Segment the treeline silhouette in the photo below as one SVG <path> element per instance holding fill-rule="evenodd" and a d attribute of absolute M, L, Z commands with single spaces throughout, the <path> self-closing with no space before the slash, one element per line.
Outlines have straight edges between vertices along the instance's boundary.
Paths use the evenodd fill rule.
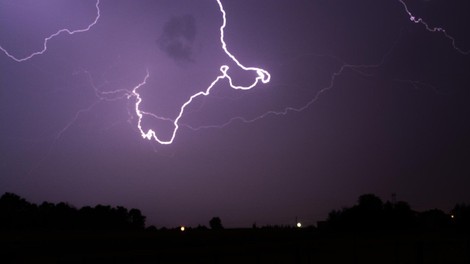
<path fill-rule="evenodd" d="M 340 210 L 334 210 L 330 212 L 327 221 L 319 223 L 327 229 L 345 231 L 363 231 L 386 230 L 425 230 L 430 231 L 435 230 L 456 229 L 462 231 L 470 231 L 470 205 L 464 204 L 458 204 L 452 209 L 450 213 L 446 213 L 439 209 L 435 209 L 419 212 L 413 211 L 408 203 L 403 201 L 393 202 L 388 201 L 384 203 L 380 198 L 373 194 L 364 194 L 359 197 L 358 204 L 351 207 L 347 207 Z"/>
<path fill-rule="evenodd" d="M 12 193 L 5 193 L 0 199 L 0 230 L 12 231 L 15 230 L 87 230 L 91 231 L 124 230 L 141 230 L 145 228 L 145 221 L 146 217 L 142 215 L 141 211 L 137 209 L 127 209 L 121 206 L 114 207 L 102 205 L 98 205 L 94 207 L 86 206 L 78 209 L 66 203 L 62 202 L 56 204 L 47 202 L 38 205 L 29 202 L 17 195 Z"/>
<path fill-rule="evenodd" d="M 113 207 L 106 205 L 98 205 L 94 207 L 86 206 L 78 209 L 64 202 L 56 203 L 44 202 L 39 205 L 29 202 L 14 193 L 5 193 L 0 199 L 0 230 L 6 231 L 23 230 L 78 230 L 101 231 L 132 230 L 145 230 L 145 218 L 139 209 L 128 209 L 121 206 Z M 319 221 L 316 229 L 334 231 L 366 231 L 389 230 L 447 230 L 470 231 L 470 205 L 464 204 L 457 204 L 448 214 L 438 209 L 434 209 L 422 212 L 413 211 L 409 204 L 403 201 L 393 202 L 388 201 L 384 203 L 380 198 L 373 194 L 365 194 L 360 196 L 356 205 L 338 210 L 331 211 L 325 221 Z M 214 216 L 209 222 L 210 230 L 224 230 L 221 219 Z M 266 226 L 261 228 L 266 230 L 279 229 L 297 229 L 292 226 Z M 204 225 L 196 228 L 187 228 L 187 230 L 208 230 Z M 157 230 L 153 225 L 146 229 L 153 232 Z M 255 223 L 252 229 L 258 229 Z M 316 227 L 308 226 L 310 230 Z M 161 230 L 167 230 L 164 226 Z"/>

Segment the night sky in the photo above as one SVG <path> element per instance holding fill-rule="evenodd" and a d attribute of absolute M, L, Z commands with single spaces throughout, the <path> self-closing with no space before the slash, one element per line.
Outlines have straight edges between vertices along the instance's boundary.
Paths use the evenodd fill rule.
<path fill-rule="evenodd" d="M 230 52 L 246 67 L 257 67 L 270 73 L 271 81 L 246 90 L 232 90 L 227 77 L 219 80 L 208 95 L 195 98 L 185 109 L 173 142 L 167 145 L 142 138 L 135 106 L 138 98 L 131 92 L 148 77 L 137 90 L 141 99 L 140 110 L 146 112 L 141 121 L 143 130 L 153 129 L 161 140 L 170 140 L 180 108 L 193 94 L 205 90 L 221 74 L 220 67 L 227 64 L 234 85 L 249 86 L 257 79 L 257 71 L 244 71 L 223 51 L 220 35 L 223 19 L 217 0 L 183 1 L 160 1 L 100 0 L 98 15 L 95 1 L 31 0 L 0 0 L 0 7 L 0 158 L 0 193 L 13 192 L 35 203 L 64 201 L 76 206 L 105 204 L 139 208 L 147 218 L 147 224 L 165 227 L 207 225 L 212 216 L 220 216 L 225 227 L 248 227 L 252 225 L 293 225 L 296 217 L 307 225 L 325 219 L 329 211 L 353 205 L 360 194 L 373 193 L 388 201 L 393 193 L 419 211 L 436 208 L 448 211 L 457 203 L 470 201 L 470 27 L 470 2 L 463 0 L 357 0 L 221 0 L 227 16 L 224 39 Z M 46 42 L 47 51 L 20 62 L 16 61 L 43 50 L 45 38 L 63 29 L 76 30 L 90 27 L 71 35 L 64 31 Z M 407 8 L 417 23 L 411 21 Z"/>

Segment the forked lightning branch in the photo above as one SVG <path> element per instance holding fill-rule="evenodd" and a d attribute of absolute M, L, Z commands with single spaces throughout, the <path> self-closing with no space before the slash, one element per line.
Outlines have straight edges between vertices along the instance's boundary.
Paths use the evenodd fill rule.
<path fill-rule="evenodd" d="M 148 70 L 143 81 L 130 90 L 120 90 L 104 92 L 100 91 L 94 87 L 98 101 L 118 100 L 124 98 L 135 101 L 135 106 L 132 110 L 138 118 L 137 121 L 137 127 L 140 134 L 144 139 L 157 141 L 160 144 L 167 145 L 173 143 L 181 125 L 180 121 L 189 105 L 199 97 L 208 96 L 219 81 L 224 80 L 229 84 L 232 89 L 239 90 L 250 90 L 260 83 L 266 84 L 270 81 L 271 75 L 265 70 L 260 68 L 244 66 L 228 49 L 225 41 L 226 13 L 222 4 L 221 0 L 216 0 L 223 20 L 220 30 L 220 46 L 226 55 L 228 60 L 244 71 L 248 71 L 256 73 L 256 77 L 250 85 L 244 86 L 235 85 L 228 73 L 229 65 L 220 65 L 220 74 L 204 89 L 190 96 L 180 107 L 176 117 L 162 117 L 157 114 L 143 111 L 141 107 L 142 102 L 145 100 L 139 92 L 140 88 L 146 85 L 150 74 Z M 48 48 L 48 43 L 61 34 L 65 34 L 72 35 L 89 31 L 99 22 L 101 15 L 100 4 L 100 0 L 97 0 L 95 4 L 96 10 L 96 15 L 93 21 L 84 28 L 72 30 L 67 28 L 61 29 L 47 37 L 43 41 L 43 45 L 42 49 L 24 57 L 17 57 L 0 45 L 0 50 L 9 58 L 20 63 L 32 59 L 36 56 L 46 53 Z M 278 111 L 270 110 L 263 114 L 249 120 L 239 117 L 235 117 L 231 119 L 226 123 L 222 125 L 212 125 L 206 127 L 223 127 L 235 120 L 239 120 L 245 122 L 252 122 L 271 114 L 279 115 L 280 114 L 284 115 L 289 111 L 299 112 L 309 107 L 317 99 L 319 95 L 333 86 L 334 79 L 343 72 L 344 68 L 355 68 L 366 67 L 362 65 L 351 65 L 343 63 L 339 71 L 333 73 L 331 80 L 330 86 L 324 88 L 319 91 L 316 96 L 301 107 L 287 107 L 282 111 Z M 447 33 L 446 29 L 439 27 L 432 27 L 421 18 L 415 16 L 409 9 L 404 0 L 397 0 L 403 7 L 410 20 L 415 23 L 423 25 L 427 31 L 442 33 L 446 38 L 450 40 L 454 49 L 464 55 L 470 54 L 470 52 L 457 47 L 455 38 Z M 162 138 L 161 133 L 155 129 L 144 129 L 143 126 L 144 121 L 152 118 L 172 122 L 173 126 L 170 138 Z M 82 113 L 91 109 L 97 103 L 93 103 L 90 107 L 78 111 L 74 118 L 59 134 L 63 133 L 77 118 Z M 377 67 L 378 65 L 369 65 L 368 67 Z M 192 129 L 197 130 L 187 125 L 186 126 Z"/>
<path fill-rule="evenodd" d="M 134 87 L 131 91 L 127 91 L 127 98 L 131 100 L 135 100 L 135 114 L 138 116 L 137 127 L 144 139 L 153 140 L 161 144 L 171 144 L 175 139 L 178 130 L 180 126 L 179 122 L 183 115 L 185 110 L 197 97 L 209 95 L 212 89 L 220 80 L 224 79 L 228 80 L 230 87 L 237 90 L 249 90 L 256 86 L 259 82 L 266 83 L 270 82 L 270 74 L 265 70 L 255 67 L 247 67 L 240 63 L 234 55 L 228 51 L 226 43 L 224 39 L 224 30 L 226 26 L 226 13 L 220 0 L 216 0 L 223 18 L 223 22 L 220 28 L 220 42 L 221 48 L 228 57 L 228 59 L 232 61 L 239 67 L 245 71 L 254 71 L 257 76 L 253 82 L 247 86 L 238 86 L 234 84 L 231 77 L 227 72 L 230 66 L 224 65 L 220 66 L 220 73 L 207 88 L 192 95 L 180 108 L 178 116 L 174 118 L 161 117 L 156 114 L 147 112 L 141 110 L 141 104 L 144 99 L 138 92 L 139 88 L 145 85 L 147 80 L 150 76 L 148 71 L 142 83 Z M 88 31 L 100 20 L 100 0 L 97 0 L 96 5 L 97 14 L 93 22 L 89 24 L 86 28 L 74 30 L 66 29 L 61 29 L 44 39 L 43 44 L 43 49 L 32 53 L 26 57 L 20 58 L 13 55 L 1 46 L 0 49 L 7 56 L 17 62 L 23 62 L 29 60 L 38 55 L 42 55 L 47 51 L 49 41 L 55 37 L 64 33 L 71 35 Z M 145 131 L 142 127 L 144 117 L 155 118 L 162 120 L 173 121 L 173 130 L 169 139 L 162 139 L 159 135 L 158 131 L 154 129 L 149 129 Z M 109 100 L 109 98 L 101 97 L 102 93 L 96 90 L 99 100 Z M 107 91 L 107 95 L 112 94 Z M 120 99 L 121 97 L 115 98 Z M 69 124 L 67 128 L 71 125 Z"/>
<path fill-rule="evenodd" d="M 153 114 L 147 114 L 140 109 L 140 105 L 143 99 L 138 92 L 138 89 L 145 84 L 149 76 L 148 70 L 143 82 L 137 85 L 132 91 L 128 98 L 135 97 L 137 101 L 135 107 L 135 111 L 138 118 L 138 128 L 143 138 L 150 140 L 154 140 L 161 144 L 171 144 L 174 140 L 179 127 L 179 122 L 184 113 L 185 109 L 198 97 L 203 96 L 208 96 L 215 85 L 222 79 L 227 79 L 231 88 L 238 90 L 249 90 L 256 86 L 259 82 L 266 83 L 270 82 L 270 75 L 267 71 L 260 68 L 252 67 L 247 67 L 241 64 L 234 55 L 229 52 L 227 48 L 227 45 L 224 39 L 224 30 L 226 26 L 226 13 L 220 0 L 217 0 L 223 19 L 223 22 L 220 28 L 220 43 L 223 50 L 228 57 L 239 67 L 245 71 L 252 71 L 256 72 L 257 76 L 254 81 L 254 82 L 247 86 L 240 86 L 234 85 L 232 79 L 228 73 L 229 65 L 221 65 L 220 70 L 221 74 L 215 78 L 215 80 L 204 90 L 196 93 L 189 97 L 189 98 L 181 107 L 178 115 L 173 121 L 173 131 L 170 138 L 166 140 L 160 138 L 157 131 L 153 129 L 148 129 L 146 132 L 142 127 L 143 117 L 146 116 L 162 119 Z"/>

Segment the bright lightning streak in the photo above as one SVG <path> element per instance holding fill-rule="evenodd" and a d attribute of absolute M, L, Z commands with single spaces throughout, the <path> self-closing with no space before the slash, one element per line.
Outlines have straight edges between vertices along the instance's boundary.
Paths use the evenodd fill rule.
<path fill-rule="evenodd" d="M 143 99 L 137 91 L 141 86 L 145 85 L 147 80 L 150 76 L 148 71 L 143 81 L 136 86 L 134 88 L 128 98 L 132 97 L 136 97 L 135 111 L 138 118 L 137 126 L 143 138 L 149 140 L 153 139 L 159 143 L 165 145 L 173 143 L 177 132 L 180 126 L 179 121 L 183 115 L 186 107 L 195 99 L 200 96 L 208 96 L 213 87 L 222 79 L 227 79 L 231 88 L 238 90 L 247 90 L 251 89 L 257 85 L 259 81 L 265 84 L 269 82 L 271 76 L 267 71 L 260 68 L 252 67 L 247 67 L 243 65 L 237 60 L 235 56 L 228 51 L 226 43 L 224 39 L 224 30 L 226 26 L 226 13 L 220 0 L 217 0 L 218 5 L 223 18 L 223 22 L 220 28 L 220 40 L 223 50 L 236 65 L 245 71 L 256 71 L 257 76 L 252 84 L 248 86 L 240 86 L 234 85 L 231 77 L 227 73 L 229 66 L 223 64 L 220 68 L 221 73 L 205 90 L 192 95 L 181 107 L 178 116 L 173 121 L 174 128 L 170 139 L 164 140 L 159 138 L 155 130 L 149 129 L 145 132 L 142 127 L 142 121 L 144 114 L 150 115 L 156 118 L 166 120 L 172 120 L 167 118 L 162 118 L 155 115 L 144 112 L 140 109 L 140 105 Z"/>
<path fill-rule="evenodd" d="M 196 131 L 204 129 L 221 128 L 228 126 L 237 121 L 244 123 L 252 123 L 267 117 L 270 116 L 284 116 L 291 112 L 301 112 L 307 109 L 312 105 L 325 93 L 335 86 L 336 79 L 342 75 L 345 71 L 350 70 L 355 72 L 360 75 L 368 77 L 372 75 L 362 71 L 366 69 L 379 68 L 385 63 L 386 59 L 393 51 L 398 42 L 399 38 L 398 38 L 388 51 L 383 55 L 380 61 L 374 64 L 352 64 L 345 62 L 339 58 L 331 55 L 311 54 L 305 54 L 301 56 L 328 57 L 340 63 L 339 69 L 331 74 L 328 85 L 318 90 L 310 100 L 299 106 L 288 106 L 280 110 L 270 110 L 263 113 L 252 118 L 247 118 L 239 116 L 234 117 L 222 124 L 216 125 L 206 125 L 195 127 L 190 125 L 184 124 L 184 126 L 192 130 Z"/>
<path fill-rule="evenodd" d="M 74 30 L 66 29 L 66 28 L 58 30 L 58 31 L 51 35 L 45 38 L 43 44 L 43 49 L 39 51 L 33 53 L 25 57 L 21 58 L 19 58 L 13 55 L 0 45 L 0 50 L 4 53 L 10 58 L 17 62 L 21 62 L 26 61 L 38 55 L 41 55 L 47 51 L 47 47 L 49 40 L 50 40 L 59 35 L 65 32 L 70 35 L 89 31 L 98 21 L 100 17 L 100 7 L 99 9 L 100 0 L 97 0 L 95 5 L 97 14 L 93 22 L 89 24 L 86 28 Z"/>
<path fill-rule="evenodd" d="M 227 72 L 230 66 L 224 65 L 220 67 L 221 74 L 215 79 L 205 91 L 201 91 L 191 96 L 181 107 L 178 116 L 174 119 L 167 118 L 143 111 L 139 108 L 143 99 L 137 91 L 141 86 L 145 85 L 149 75 L 148 71 L 143 81 L 133 88 L 132 92 L 127 91 L 116 91 L 106 92 L 100 91 L 95 88 L 95 93 L 99 101 L 117 100 L 127 96 L 128 100 L 132 97 L 136 97 L 135 111 L 138 118 L 137 126 L 143 138 L 156 141 L 161 144 L 171 144 L 174 140 L 179 127 L 179 121 L 183 115 L 186 108 L 194 99 L 200 96 L 205 96 L 209 95 L 212 88 L 222 79 L 227 79 L 232 89 L 241 90 L 249 90 L 256 86 L 259 82 L 266 83 L 270 81 L 270 74 L 265 70 L 254 67 L 247 67 L 240 63 L 234 55 L 228 51 L 226 43 L 224 39 L 224 30 L 226 26 L 226 13 L 220 0 L 216 0 L 223 18 L 223 22 L 220 28 L 220 41 L 224 52 L 236 65 L 245 71 L 254 71 L 258 74 L 254 82 L 248 86 L 239 86 L 234 84 L 231 77 Z M 22 58 L 17 57 L 9 52 L 0 45 L 0 50 L 4 52 L 7 56 L 17 62 L 23 62 L 28 60 L 47 51 L 48 42 L 55 37 L 65 32 L 70 35 L 89 31 L 99 20 L 101 14 L 99 6 L 101 0 L 97 0 L 95 5 L 97 14 L 93 22 L 89 24 L 86 28 L 74 30 L 66 29 L 61 29 L 44 39 L 43 45 L 43 49 Z M 145 132 L 142 127 L 142 120 L 145 115 L 151 116 L 160 120 L 172 121 L 174 125 L 174 129 L 169 140 L 163 140 L 158 137 L 156 132 L 152 128 Z M 74 118 L 64 129 L 60 131 L 59 136 L 72 125 L 81 113 L 89 111 L 98 102 L 95 102 L 89 107 L 78 112 Z M 118 94 L 125 94 L 120 96 L 114 97 Z"/>
<path fill-rule="evenodd" d="M 254 71 L 257 75 L 254 81 L 248 86 L 239 86 L 234 84 L 230 75 L 228 74 L 229 66 L 223 64 L 220 68 L 221 74 L 214 79 L 206 89 L 194 94 L 182 105 L 176 118 L 172 118 L 164 117 L 148 112 L 141 110 L 141 104 L 143 100 L 138 91 L 142 86 L 146 85 L 151 73 L 147 70 L 144 80 L 130 90 L 124 89 L 105 91 L 94 85 L 90 73 L 85 71 L 94 90 L 97 100 L 85 108 L 78 111 L 73 118 L 63 129 L 59 131 L 52 145 L 43 160 L 47 158 L 53 147 L 65 131 L 69 129 L 79 118 L 83 114 L 91 110 L 102 101 L 114 101 L 124 99 L 135 99 L 135 106 L 128 108 L 128 111 L 135 111 L 135 115 L 138 117 L 137 126 L 143 139 L 154 140 L 160 144 L 168 145 L 174 142 L 178 129 L 182 126 L 195 130 L 210 128 L 221 128 L 227 126 L 236 121 L 247 123 L 251 123 L 272 115 L 285 115 L 291 112 L 301 112 L 308 108 L 313 104 L 325 93 L 334 87 L 337 78 L 347 71 L 353 71 L 365 76 L 370 76 L 361 70 L 368 68 L 375 68 L 380 67 L 383 63 L 385 58 L 391 51 L 386 54 L 379 63 L 368 65 L 359 65 L 349 64 L 333 56 L 328 56 L 341 63 L 336 71 L 332 73 L 329 84 L 316 92 L 312 98 L 305 103 L 299 106 L 289 106 L 285 107 L 280 110 L 269 110 L 253 118 L 235 117 L 220 125 L 210 125 L 195 127 L 179 122 L 184 114 L 187 107 L 198 97 L 207 96 L 211 93 L 212 88 L 222 79 L 226 79 L 232 89 L 239 90 L 250 90 L 260 83 L 267 84 L 272 76 L 264 69 L 253 67 L 247 67 L 240 63 L 236 57 L 228 50 L 225 40 L 226 14 L 222 4 L 221 0 L 216 0 L 223 19 L 222 25 L 220 27 L 220 40 L 221 48 L 230 59 L 239 67 L 245 71 Z M 100 9 L 100 0 L 96 0 L 96 17 L 87 27 L 80 29 L 72 30 L 65 28 L 58 31 L 44 39 L 42 50 L 32 53 L 25 57 L 18 57 L 10 53 L 0 45 L 0 50 L 11 59 L 17 62 L 24 62 L 38 55 L 41 55 L 47 51 L 49 41 L 63 33 L 70 35 L 86 32 L 97 24 L 101 16 Z M 470 51 L 465 51 L 457 47 L 455 38 L 447 33 L 445 29 L 440 27 L 431 27 L 422 18 L 416 17 L 411 13 L 404 0 L 398 0 L 401 4 L 412 22 L 423 25 L 427 31 L 432 32 L 441 33 L 451 42 L 454 49 L 462 54 L 466 55 L 470 54 Z M 151 129 L 144 131 L 142 124 L 144 116 L 173 123 L 173 130 L 170 138 L 165 140 L 160 138 L 155 130 Z M 418 89 L 420 87 L 434 87 L 425 83 L 411 80 L 394 80 L 399 82 L 409 83 Z M 309 56 L 326 56 L 324 55 L 306 54 Z"/>
<path fill-rule="evenodd" d="M 460 48 L 456 45 L 456 40 L 453 36 L 449 35 L 445 29 L 441 27 L 433 27 L 431 26 L 421 18 L 417 17 L 413 15 L 404 1 L 405 0 L 398 0 L 403 6 L 411 21 L 417 24 L 421 24 L 425 27 L 427 31 L 432 32 L 439 32 L 443 33 L 446 38 L 450 40 L 454 49 L 460 53 L 464 55 L 468 55 L 470 54 L 470 50 L 465 51 Z"/>
<path fill-rule="evenodd" d="M 369 76 L 368 74 L 361 71 L 358 69 L 365 68 L 373 68 L 380 67 L 382 63 L 374 65 L 355 65 L 343 63 L 338 70 L 332 73 L 330 81 L 328 85 L 317 91 L 313 97 L 303 105 L 297 107 L 291 106 L 286 107 L 281 110 L 271 110 L 264 112 L 264 113 L 253 118 L 247 118 L 239 116 L 234 117 L 230 119 L 226 122 L 222 124 L 218 125 L 207 125 L 195 127 L 188 125 L 183 125 L 192 130 L 197 131 L 203 129 L 218 128 L 222 128 L 228 126 L 234 122 L 239 121 L 243 123 L 252 123 L 272 115 L 277 116 L 284 116 L 291 112 L 296 112 L 298 113 L 304 111 L 317 101 L 323 94 L 334 87 L 337 78 L 343 74 L 345 70 L 349 69 L 358 73 L 364 76 Z M 316 56 L 322 56 L 321 54 Z"/>
<path fill-rule="evenodd" d="M 179 112 L 176 118 L 161 117 L 153 113 L 143 111 L 140 107 L 143 99 L 138 92 L 139 88 L 145 85 L 150 75 L 148 69 L 143 81 L 137 85 L 131 90 L 101 91 L 94 87 L 95 93 L 99 101 L 94 103 L 89 107 L 78 112 L 73 121 L 68 124 L 59 134 L 60 136 L 76 120 L 81 113 L 88 111 L 101 101 L 112 101 L 124 98 L 130 99 L 134 96 L 136 100 L 135 107 L 135 112 L 138 118 L 137 127 L 144 139 L 153 140 L 161 144 L 166 145 L 173 143 L 180 126 L 185 126 L 193 130 L 216 127 L 219 128 L 224 127 L 237 120 L 246 123 L 250 123 L 258 120 L 270 115 L 285 115 L 289 112 L 301 112 L 308 108 L 324 93 L 333 87 L 336 79 L 339 76 L 347 69 L 352 70 L 364 75 L 359 69 L 363 68 L 378 67 L 383 63 L 383 59 L 379 64 L 373 65 L 358 65 L 348 64 L 343 62 L 337 71 L 332 74 L 329 85 L 319 90 L 311 100 L 299 107 L 287 107 L 279 111 L 270 110 L 254 118 L 249 119 L 242 117 L 234 117 L 225 123 L 220 125 L 212 125 L 197 127 L 186 125 L 179 122 L 183 115 L 186 108 L 197 98 L 201 96 L 208 96 L 215 85 L 222 79 L 227 79 L 229 84 L 232 89 L 241 90 L 249 90 L 256 86 L 260 81 L 265 84 L 270 81 L 270 74 L 265 70 L 255 67 L 247 67 L 240 63 L 236 57 L 228 50 L 225 40 L 226 13 L 220 0 L 216 0 L 223 18 L 223 22 L 220 28 L 220 40 L 222 49 L 229 58 L 239 67 L 245 71 L 255 71 L 257 76 L 253 82 L 247 86 L 239 86 L 234 84 L 231 77 L 228 73 L 229 65 L 222 65 L 220 68 L 221 74 L 204 90 L 192 95 L 181 107 Z M 1 46 L 0 49 L 10 58 L 18 62 L 22 62 L 30 59 L 47 51 L 48 42 L 55 37 L 65 32 L 70 35 L 88 31 L 99 21 L 100 15 L 100 0 L 97 0 L 95 5 L 97 14 L 93 22 L 89 24 L 86 28 L 74 30 L 66 29 L 62 29 L 44 39 L 43 49 L 33 53 L 23 58 L 19 58 L 13 55 Z M 160 139 L 156 131 L 150 128 L 146 131 L 142 128 L 142 124 L 144 116 L 150 116 L 156 119 L 172 122 L 174 127 L 170 138 L 167 140 Z M 411 21 L 415 23 L 424 25 L 426 29 L 431 32 L 442 32 L 452 43 L 454 49 L 463 54 L 468 55 L 470 51 L 464 51 L 456 46 L 456 42 L 455 38 L 449 35 L 444 28 L 438 27 L 431 27 L 422 18 L 418 18 L 413 15 L 403 0 L 398 0 L 403 6 Z"/>
<path fill-rule="evenodd" d="M 184 126 L 195 131 L 203 129 L 218 128 L 222 128 L 228 126 L 234 122 L 237 121 L 245 123 L 251 123 L 272 115 L 286 115 L 290 112 L 301 112 L 308 108 L 319 99 L 321 95 L 334 87 L 336 78 L 343 74 L 344 71 L 348 69 L 365 76 L 366 74 L 359 69 L 368 68 L 375 68 L 379 67 L 383 64 L 386 57 L 392 52 L 393 48 L 385 54 L 380 63 L 368 65 L 356 65 L 343 62 L 337 71 L 332 73 L 330 81 L 328 86 L 324 87 L 317 92 L 315 94 L 312 99 L 311 99 L 301 106 L 296 107 L 288 106 L 281 110 L 270 110 L 253 118 L 247 118 L 239 116 L 233 117 L 223 124 L 215 125 L 206 125 L 195 127 L 185 124 Z M 442 32 L 446 38 L 450 40 L 454 49 L 464 55 L 470 55 L 470 50 L 466 51 L 463 50 L 456 45 L 456 40 L 453 36 L 449 35 L 445 29 L 441 27 L 432 27 L 421 18 L 414 16 L 409 9 L 404 0 L 398 0 L 403 6 L 411 21 L 417 24 L 421 24 L 430 32 Z M 420 86 L 429 87 L 437 93 L 441 93 L 434 86 L 417 81 L 409 80 L 397 80 L 394 81 L 407 83 L 411 84 L 416 90 Z M 336 60 L 341 61 L 339 58 L 333 57 Z M 314 55 L 317 56 L 325 56 L 323 55 Z"/>

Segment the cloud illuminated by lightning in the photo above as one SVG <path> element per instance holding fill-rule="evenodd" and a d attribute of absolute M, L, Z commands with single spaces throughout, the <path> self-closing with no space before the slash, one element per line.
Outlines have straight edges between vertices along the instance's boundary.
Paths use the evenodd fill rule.
<path fill-rule="evenodd" d="M 233 117 L 224 123 L 217 125 L 205 125 L 196 127 L 185 124 L 185 127 L 195 131 L 203 129 L 216 128 L 221 128 L 229 125 L 236 121 L 247 123 L 251 123 L 271 115 L 286 115 L 290 112 L 301 112 L 308 108 L 319 99 L 322 94 L 333 88 L 336 78 L 342 74 L 346 70 L 352 70 L 362 75 L 367 75 L 360 69 L 369 68 L 378 68 L 383 64 L 385 59 L 392 51 L 396 43 L 395 43 L 389 51 L 385 54 L 380 63 L 367 65 L 360 65 L 350 64 L 340 60 L 339 58 L 332 56 L 327 56 L 342 63 L 338 70 L 332 73 L 329 84 L 321 89 L 307 102 L 299 106 L 288 106 L 281 110 L 270 110 L 263 113 L 252 118 L 247 118 L 239 116 Z M 428 32 L 441 32 L 446 38 L 450 40 L 454 49 L 455 50 L 463 55 L 470 55 L 470 50 L 464 51 L 456 45 L 456 40 L 453 36 L 449 35 L 445 29 L 441 27 L 433 27 L 431 26 L 421 18 L 414 16 L 409 9 L 404 0 L 398 0 L 401 4 L 412 22 L 423 25 Z M 396 81 L 409 84 L 418 90 L 418 87 L 422 86 L 433 89 L 435 93 L 441 93 L 437 88 L 429 84 L 413 80 L 404 80 L 396 79 Z M 323 57 L 327 55 L 312 54 L 314 56 Z"/>
<path fill-rule="evenodd" d="M 247 90 L 251 89 L 257 85 L 259 81 L 265 84 L 269 82 L 271 77 L 267 71 L 256 67 L 247 67 L 240 63 L 235 56 L 228 51 L 226 43 L 224 39 L 224 30 L 226 26 L 226 13 L 220 0 L 217 0 L 218 5 L 223 18 L 223 22 L 220 28 L 220 40 L 224 53 L 239 67 L 245 71 L 255 71 L 257 75 L 254 82 L 247 86 L 240 86 L 234 85 L 231 77 L 227 72 L 230 66 L 226 65 L 222 65 L 220 68 L 221 74 L 203 91 L 193 94 L 181 107 L 178 116 L 173 121 L 174 128 L 171 137 L 167 140 L 159 138 L 156 131 L 152 129 L 145 131 L 142 127 L 142 120 L 145 115 L 150 115 L 158 119 L 171 120 L 167 118 L 162 118 L 155 115 L 144 112 L 140 109 L 140 105 L 143 100 L 138 91 L 141 86 L 145 85 L 147 80 L 150 76 L 148 71 L 143 81 L 136 86 L 134 88 L 128 98 L 134 97 L 136 98 L 135 111 L 138 118 L 137 125 L 142 137 L 149 140 L 154 140 L 159 143 L 165 145 L 173 143 L 180 125 L 179 121 L 183 115 L 186 108 L 195 98 L 202 96 L 208 96 L 215 85 L 222 79 L 227 79 L 232 89 L 241 90 Z"/>
<path fill-rule="evenodd" d="M 174 140 L 179 127 L 179 121 L 183 115 L 186 107 L 195 99 L 200 96 L 205 96 L 209 95 L 212 88 L 222 79 L 227 79 L 231 88 L 239 90 L 248 90 L 256 86 L 259 82 L 266 83 L 270 81 L 270 75 L 266 70 L 255 67 L 247 67 L 240 63 L 236 57 L 228 51 L 226 43 L 224 39 L 224 30 L 226 26 L 226 13 L 220 0 L 216 0 L 223 18 L 223 22 L 220 28 L 220 40 L 222 48 L 226 55 L 239 67 L 245 71 L 255 71 L 257 76 L 252 84 L 247 86 L 240 86 L 234 84 L 231 77 L 227 73 L 229 66 L 223 64 L 220 68 L 221 73 L 206 89 L 191 96 L 181 107 L 178 116 L 174 119 L 162 117 L 152 113 L 145 112 L 140 109 L 140 105 L 143 99 L 137 91 L 141 86 L 145 85 L 149 75 L 148 71 L 143 81 L 136 86 L 130 91 L 125 90 L 124 94 L 129 99 L 135 97 L 136 101 L 135 106 L 135 111 L 138 118 L 137 126 L 143 138 L 156 141 L 161 144 L 171 144 Z M 93 22 L 89 24 L 86 28 L 74 30 L 64 28 L 45 38 L 43 44 L 43 49 L 32 53 L 25 57 L 20 58 L 12 54 L 0 45 L 0 49 L 10 58 L 17 62 L 24 62 L 38 55 L 41 55 L 47 51 L 48 42 L 55 37 L 65 32 L 70 35 L 85 32 L 91 29 L 99 21 L 100 15 L 100 7 L 99 9 L 100 0 L 97 0 L 95 6 L 96 6 L 97 14 Z M 166 140 L 160 139 L 155 130 L 150 129 L 145 132 L 141 126 L 144 115 L 159 119 L 173 122 L 174 128 L 170 139 Z M 68 123 L 66 127 L 59 132 L 58 137 L 72 125 L 81 113 L 89 111 L 92 108 L 100 101 L 117 100 L 123 97 L 121 91 L 102 92 L 93 86 L 96 95 L 99 101 L 94 103 L 87 108 L 79 111 L 75 116 L 72 121 Z M 116 97 L 112 96 L 117 94 L 121 94 Z"/>
<path fill-rule="evenodd" d="M 31 53 L 31 54 L 25 57 L 21 58 L 17 57 L 9 52 L 4 48 L 0 45 L 0 50 L 3 52 L 10 58 L 17 62 L 23 62 L 28 60 L 38 55 L 41 55 L 47 51 L 47 46 L 49 41 L 59 35 L 65 32 L 66 33 L 70 35 L 76 34 L 77 33 L 81 33 L 89 31 L 98 21 L 100 17 L 100 7 L 99 9 L 100 0 L 97 0 L 95 5 L 97 14 L 93 22 L 89 24 L 86 28 L 74 30 L 66 29 L 68 28 L 61 29 L 54 33 L 44 39 L 43 44 L 43 49 L 39 51 Z"/>
<path fill-rule="evenodd" d="M 184 116 L 185 110 L 196 98 L 209 95 L 213 87 L 221 80 L 227 80 L 231 88 L 237 90 L 249 90 L 256 86 L 260 82 L 264 84 L 268 83 L 271 77 L 269 73 L 263 69 L 255 67 L 247 67 L 240 63 L 236 57 L 228 50 L 224 37 L 226 24 L 226 13 L 223 7 L 221 0 L 216 0 L 218 4 L 223 20 L 220 30 L 220 41 L 221 47 L 227 56 L 239 67 L 245 71 L 254 71 L 257 75 L 254 81 L 248 86 L 239 86 L 234 84 L 231 77 L 228 73 L 229 66 L 223 64 L 220 68 L 220 73 L 206 89 L 198 92 L 189 97 L 187 101 L 181 106 L 176 118 L 163 117 L 153 113 L 143 111 L 140 107 L 143 100 L 138 90 L 147 83 L 150 74 L 147 69 L 145 77 L 142 82 L 137 85 L 131 90 L 102 91 L 93 85 L 96 97 L 99 99 L 87 108 L 80 110 L 66 127 L 60 131 L 59 136 L 75 122 L 80 114 L 88 111 L 101 101 L 112 101 L 125 98 L 135 100 L 135 104 L 133 110 L 138 118 L 137 123 L 137 127 L 141 135 L 144 139 L 153 140 L 161 144 L 166 145 L 173 143 L 180 127 L 184 126 L 194 130 L 206 128 L 223 127 L 228 125 L 235 121 L 250 123 L 270 115 L 284 115 L 291 111 L 296 112 L 301 112 L 309 107 L 324 93 L 333 87 L 336 77 L 340 76 L 345 70 L 352 70 L 360 74 L 366 75 L 361 69 L 381 66 L 388 52 L 384 57 L 380 63 L 371 65 L 356 65 L 343 62 L 336 72 L 333 71 L 329 85 L 319 90 L 311 99 L 301 106 L 295 107 L 286 107 L 280 111 L 271 110 L 250 119 L 242 117 L 233 117 L 224 124 L 195 127 L 180 123 L 180 119 Z M 66 29 L 61 29 L 44 39 L 43 45 L 43 49 L 21 58 L 13 55 L 1 46 L 0 49 L 10 58 L 18 62 L 23 62 L 28 60 L 47 51 L 48 42 L 64 32 L 71 35 L 88 31 L 99 21 L 100 15 L 100 0 L 97 0 L 95 5 L 96 9 L 96 18 L 86 28 L 74 30 Z M 161 120 L 168 121 L 173 123 L 173 130 L 169 139 L 162 139 L 156 130 L 152 129 L 144 130 L 142 126 L 144 116 Z M 417 24 L 422 24 L 429 32 L 439 32 L 452 42 L 453 48 L 462 54 L 466 55 L 470 54 L 470 51 L 465 51 L 457 47 L 455 38 L 448 34 L 444 28 L 438 27 L 432 27 L 422 19 L 413 15 L 403 0 L 398 0 L 403 6 L 411 21 Z M 341 62 L 337 57 L 329 56 L 330 57 Z M 323 55 L 313 55 L 316 56 L 325 56 Z"/>

